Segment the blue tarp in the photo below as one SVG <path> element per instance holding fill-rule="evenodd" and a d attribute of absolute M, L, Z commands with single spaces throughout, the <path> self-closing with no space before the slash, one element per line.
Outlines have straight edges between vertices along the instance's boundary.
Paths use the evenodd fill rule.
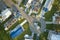
<path fill-rule="evenodd" d="M 48 10 L 48 9 L 44 7 L 43 9 L 46 13 Z"/>
<path fill-rule="evenodd" d="M 12 38 L 16 38 L 14 37 L 18 36 L 24 31 L 22 27 L 19 26 L 17 27 L 11 31 L 10 30 L 10 35 Z"/>

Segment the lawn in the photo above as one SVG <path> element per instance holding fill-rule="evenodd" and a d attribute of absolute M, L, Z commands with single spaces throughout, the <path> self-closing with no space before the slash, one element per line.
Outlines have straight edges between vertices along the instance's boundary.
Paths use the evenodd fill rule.
<path fill-rule="evenodd" d="M 1 23 L 1 25 L 3 25 L 14 15 L 11 15 L 11 16 L 6 19 L 6 20 Z"/>
<path fill-rule="evenodd" d="M 9 30 L 6 31 L 8 32 L 10 30 L 14 29 L 16 26 L 24 21 L 24 19 L 20 19 L 22 20 L 18 20 L 14 25 L 13 24 Z"/>
<path fill-rule="evenodd" d="M 24 40 L 24 35 L 27 34 L 31 35 L 31 30 L 30 32 L 28 21 L 27 23 L 23 25 L 23 27 L 25 30 L 22 34 L 15 38 L 14 40 Z"/>
<path fill-rule="evenodd" d="M 5 20 L 7 21 L 2 22 L 0 25 L 0 40 L 13 40 L 9 37 L 11 36 L 4 30 L 4 23 L 6 23 L 11 17 L 10 15 L 10 17 Z"/>
<path fill-rule="evenodd" d="M 13 25 L 12 26 L 8 31 L 6 31 L 4 30 L 4 26 L 3 25 L 6 21 L 1 24 L 0 25 L 0 40 L 12 40 L 10 37 L 9 32 L 8 34 L 9 30 L 15 29 L 14 28 L 24 20 L 26 19 L 22 19 L 18 21 Z M 9 20 L 11 18 L 9 17 L 7 20 Z"/>
<path fill-rule="evenodd" d="M 47 24 L 46 27 L 46 29 L 51 30 L 57 30 L 55 31 L 60 32 L 60 24 Z M 41 33 L 40 38 L 40 40 L 49 40 L 47 39 L 48 35 L 48 32 L 43 32 L 45 33 Z"/>
<path fill-rule="evenodd" d="M 39 38 L 41 40 L 47 40 L 48 34 L 48 32 L 44 32 L 43 34 L 42 32 Z"/>
<path fill-rule="evenodd" d="M 25 1 L 22 1 L 21 5 L 20 3 L 20 7 L 26 8 L 25 7 L 23 3 Z M 17 1 L 13 0 L 12 0 L 16 5 L 17 3 Z"/>
<path fill-rule="evenodd" d="M 46 29 L 51 30 L 53 30 L 60 31 L 60 25 L 58 24 L 47 24 L 46 27 Z"/>
<path fill-rule="evenodd" d="M 50 30 L 54 30 L 55 25 L 53 24 L 47 24 L 46 27 L 46 29 Z"/>
<path fill-rule="evenodd" d="M 44 20 L 48 21 L 52 21 L 52 17 L 55 12 L 60 9 L 57 8 L 59 7 L 58 4 L 58 2 L 60 1 L 56 0 L 55 1 L 51 10 L 52 11 L 50 11 L 45 14 L 45 18 L 47 19 Z M 7 21 L 9 21 L 7 20 L 11 18 L 9 17 L 6 21 L 1 24 L 0 25 L 0 40 L 12 40 L 10 37 L 9 33 L 8 35 L 7 33 L 4 29 L 3 24 Z M 27 23 L 23 25 L 23 27 L 25 30 L 22 34 L 15 38 L 14 40 L 24 40 L 24 35 L 27 34 L 31 35 L 31 32 L 29 28 L 29 23 L 27 21 Z M 60 32 L 60 25 L 48 24 L 47 23 L 46 29 L 51 30 L 55 30 Z M 48 32 L 45 32 L 41 34 L 39 38 L 41 39 L 39 40 L 47 40 L 47 38 Z M 13 25 L 12 26 L 8 31 L 13 29 L 25 19 L 21 19 L 23 20 L 18 21 Z M 23 4 L 19 5 L 23 7 L 25 8 Z M 21 2 L 24 3 L 24 2 L 25 1 Z M 13 1 L 16 3 L 14 0 Z M 39 12 L 40 14 L 40 11 Z"/>
<path fill-rule="evenodd" d="M 14 40 L 24 40 L 24 35 L 27 34 L 31 35 L 31 32 L 29 28 L 29 23 L 28 22 L 24 24 L 23 27 L 25 30 L 22 34 L 13 39 Z M 18 21 L 13 25 L 12 26 L 7 32 L 9 32 L 9 30 L 11 30 L 15 28 L 18 24 L 22 23 L 25 19 L 20 19 L 22 20 Z"/>
<path fill-rule="evenodd" d="M 7 33 L 4 29 L 4 27 L 0 25 L 0 40 L 12 40 L 10 37 L 9 33 L 8 35 Z"/>
<path fill-rule="evenodd" d="M 18 3 L 14 0 L 11 0 L 16 4 Z"/>
<path fill-rule="evenodd" d="M 25 6 L 21 3 L 19 6 L 19 7 L 23 7 L 25 10 Z"/>
<path fill-rule="evenodd" d="M 55 0 L 55 1 L 51 10 L 52 11 L 47 11 L 49 12 L 45 13 L 44 17 L 45 15 L 45 20 L 48 21 L 52 21 L 52 17 L 56 11 L 57 11 L 59 6 L 57 6 L 59 5 L 55 3 L 59 2 Z"/>

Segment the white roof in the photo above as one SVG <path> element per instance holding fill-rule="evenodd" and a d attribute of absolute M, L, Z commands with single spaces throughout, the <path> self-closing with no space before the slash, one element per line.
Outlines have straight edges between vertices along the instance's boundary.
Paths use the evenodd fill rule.
<path fill-rule="evenodd" d="M 33 38 L 27 34 L 23 37 L 25 37 L 25 40 L 33 40 Z"/>
<path fill-rule="evenodd" d="M 6 30 L 8 30 L 7 26 L 5 29 Z"/>
<path fill-rule="evenodd" d="M 51 40 L 60 40 L 60 34 L 58 32 L 58 34 L 54 31 L 49 31 L 48 39 Z"/>
<path fill-rule="evenodd" d="M 59 23 L 60 25 L 60 20 Z"/>
<path fill-rule="evenodd" d="M 48 8 L 49 11 L 52 7 L 52 3 L 53 5 L 54 0 L 46 0 L 44 7 L 47 8 Z"/>
<path fill-rule="evenodd" d="M 29 0 L 26 5 L 27 8 L 29 8 L 31 3 L 33 0 Z"/>
<path fill-rule="evenodd" d="M 8 9 L 5 10 L 0 13 L 2 13 L 2 17 L 3 21 L 7 18 L 12 14 L 10 10 Z"/>
<path fill-rule="evenodd" d="M 51 39 L 52 40 L 60 40 L 60 35 L 54 34 L 52 34 Z"/>
<path fill-rule="evenodd" d="M 34 0 L 29 0 L 28 3 L 30 3 Z"/>
<path fill-rule="evenodd" d="M 24 39 L 27 40 L 34 40 L 32 39 Z"/>
<path fill-rule="evenodd" d="M 25 20 L 19 25 L 23 26 L 27 21 L 28 20 Z"/>
<path fill-rule="evenodd" d="M 29 35 L 27 34 L 23 37 L 29 37 Z"/>

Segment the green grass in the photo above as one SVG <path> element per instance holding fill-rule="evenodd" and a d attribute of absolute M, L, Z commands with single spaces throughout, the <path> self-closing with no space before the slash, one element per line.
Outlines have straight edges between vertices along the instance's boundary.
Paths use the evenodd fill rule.
<path fill-rule="evenodd" d="M 4 29 L 4 23 L 6 23 L 11 17 L 11 16 L 7 19 L 5 20 L 7 21 L 2 22 L 0 25 L 0 40 L 12 40 L 10 37 L 9 33 L 7 33 Z"/>
<path fill-rule="evenodd" d="M 16 26 L 24 21 L 24 19 L 22 19 L 18 21 L 13 25 L 11 27 L 8 31 L 7 29 L 7 32 L 10 30 L 14 29 Z"/>
<path fill-rule="evenodd" d="M 15 38 L 14 40 L 24 40 L 24 35 L 27 34 L 31 35 L 31 32 L 29 28 L 29 24 L 27 22 L 24 26 L 23 24 L 23 27 L 25 30 L 22 34 Z"/>
<path fill-rule="evenodd" d="M 41 40 L 47 40 L 48 34 L 48 32 L 44 32 L 43 34 L 42 32 L 39 38 Z"/>
<path fill-rule="evenodd" d="M 40 13 L 42 8 L 41 7 L 38 11 L 38 16 Z"/>
<path fill-rule="evenodd" d="M 56 0 L 55 1 L 51 10 L 52 11 L 50 11 L 45 14 L 45 18 L 47 19 L 44 20 L 48 21 L 52 21 L 52 17 L 54 14 L 58 9 L 58 4 L 55 4 L 58 2 Z"/>
<path fill-rule="evenodd" d="M 11 39 L 9 33 L 8 35 L 6 31 L 5 31 L 3 26 L 0 26 L 0 40 L 13 40 Z"/>
<path fill-rule="evenodd" d="M 23 27 L 25 30 L 22 34 L 13 39 L 14 40 L 24 40 L 24 35 L 27 34 L 31 35 L 31 32 L 29 28 L 29 23 L 27 21 L 27 23 L 23 25 Z M 22 23 L 23 20 L 26 20 L 24 19 L 21 20 L 16 22 L 7 32 L 9 32 L 9 30 L 11 30 L 15 28 L 18 24 Z"/>
<path fill-rule="evenodd" d="M 18 3 L 14 0 L 11 0 L 16 4 Z"/>
<path fill-rule="evenodd" d="M 6 19 L 6 20 L 1 23 L 1 25 L 4 25 L 12 16 L 11 14 L 11 16 Z"/>
<path fill-rule="evenodd" d="M 46 21 L 52 21 L 52 17 L 54 13 L 56 12 L 57 10 L 59 10 L 59 8 L 60 6 L 58 5 L 58 2 L 60 4 L 60 0 L 55 0 L 54 4 L 53 4 L 52 10 L 48 12 L 45 14 L 45 17 L 46 19 L 45 19 Z M 9 34 L 7 34 L 7 32 L 4 29 L 3 24 L 10 19 L 8 18 L 7 20 L 1 24 L 0 24 L 0 40 L 13 40 L 11 39 Z M 24 35 L 27 34 L 31 35 L 31 32 L 29 28 L 29 23 L 28 22 L 22 26 L 24 27 L 25 31 L 22 34 L 17 37 L 14 40 L 24 40 Z M 56 31 L 60 31 L 60 25 L 49 24 L 46 26 L 46 29 L 48 29 L 48 30 L 56 30 Z M 47 35 L 48 35 L 48 32 L 45 32 L 40 35 L 40 40 L 44 40 L 44 39 L 47 40 Z M 16 27 L 18 24 L 20 24 L 23 20 L 19 21 L 16 22 L 9 30 L 11 30 Z M 25 8 L 24 6 L 23 3 L 20 5 L 21 6 Z M 16 3 L 16 2 L 14 1 Z M 23 1 L 23 2 L 25 2 Z M 39 12 L 40 13 L 40 12 Z"/>
<path fill-rule="evenodd" d="M 6 32 L 10 32 L 8 31 L 13 29 L 25 19 L 18 21 L 7 31 L 5 31 L 3 26 L 1 24 L 0 29 L 0 40 L 12 40 L 10 37 L 9 33 Z M 21 34 L 21 36 L 22 36 L 22 35 Z M 18 40 L 18 39 L 17 38 L 17 40 Z"/>
<path fill-rule="evenodd" d="M 19 6 L 19 7 L 23 7 L 25 10 L 25 7 L 23 3 L 23 0 L 20 5 Z"/>
<path fill-rule="evenodd" d="M 46 27 L 46 29 L 53 30 L 54 30 L 54 26 L 55 28 L 54 24 L 47 24 Z"/>
<path fill-rule="evenodd" d="M 25 8 L 25 7 L 22 3 L 18 6 L 21 7 Z"/>
<path fill-rule="evenodd" d="M 47 24 L 46 27 L 46 29 L 51 30 L 60 30 L 60 25 L 58 24 Z"/>

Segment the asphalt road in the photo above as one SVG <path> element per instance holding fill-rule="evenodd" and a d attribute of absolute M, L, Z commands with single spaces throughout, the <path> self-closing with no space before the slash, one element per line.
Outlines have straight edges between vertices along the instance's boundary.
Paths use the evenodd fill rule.
<path fill-rule="evenodd" d="M 29 23 L 30 24 L 30 28 L 36 33 L 38 33 L 38 31 L 34 26 L 33 21 L 34 23 L 35 19 L 25 13 L 25 11 L 21 8 L 20 10 L 20 7 L 12 2 L 12 0 L 4 0 L 5 3 L 10 7 L 15 6 L 20 13 L 21 13 L 22 17 L 26 19 Z"/>
<path fill-rule="evenodd" d="M 46 28 L 46 23 L 44 19 L 42 18 L 40 18 L 41 28 L 41 32 L 44 32 Z"/>

